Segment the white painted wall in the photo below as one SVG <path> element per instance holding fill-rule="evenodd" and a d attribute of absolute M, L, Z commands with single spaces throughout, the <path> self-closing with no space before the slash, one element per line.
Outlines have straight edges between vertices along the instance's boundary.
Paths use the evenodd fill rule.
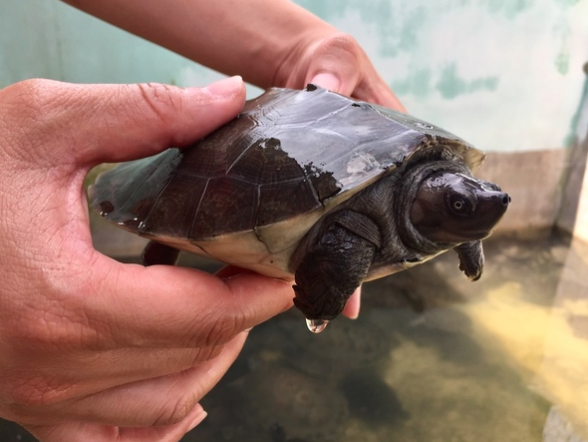
<path fill-rule="evenodd" d="M 574 117 L 577 111 L 584 77 L 582 66 L 588 59 L 588 0 L 297 0 L 300 4 L 357 38 L 374 61 L 379 71 L 406 104 L 410 112 L 456 133 L 484 150 L 501 151 L 560 148 L 570 144 Z M 123 82 L 156 81 L 186 85 L 202 85 L 219 78 L 218 74 L 86 15 L 55 0 L 5 1 L 0 18 L 0 86 L 26 78 L 38 76 L 77 82 Z"/>

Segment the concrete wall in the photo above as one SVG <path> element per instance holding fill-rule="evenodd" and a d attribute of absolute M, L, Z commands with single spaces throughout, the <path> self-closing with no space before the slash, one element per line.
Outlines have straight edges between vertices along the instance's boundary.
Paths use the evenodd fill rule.
<path fill-rule="evenodd" d="M 584 81 L 583 65 L 588 59 L 588 0 L 414 0 L 297 0 L 300 4 L 358 39 L 375 63 L 379 71 L 405 103 L 410 112 L 458 134 L 484 150 L 493 151 L 543 150 L 570 146 Z M 76 82 L 125 82 L 156 81 L 184 85 L 204 85 L 220 76 L 192 62 L 106 24 L 55 0 L 6 1 L 0 16 L 0 86 L 36 76 Z"/>
<path fill-rule="evenodd" d="M 584 67 L 587 76 L 580 106 L 576 121 L 576 130 L 574 134 L 574 142 L 567 156 L 567 173 L 564 173 L 562 202 L 558 216 L 557 223 L 563 229 L 574 232 L 583 241 L 588 242 L 588 175 L 586 171 L 588 152 L 588 62 Z"/>
<path fill-rule="evenodd" d="M 580 118 L 585 75 L 581 67 L 588 59 L 588 0 L 412 0 L 296 0 L 302 5 L 357 39 L 369 54 L 379 71 L 412 113 L 452 131 L 490 153 L 488 163 L 479 171 L 482 175 L 498 182 L 514 196 L 513 205 L 503 225 L 503 229 L 551 226 L 558 216 L 561 201 L 568 205 L 574 197 L 562 197 L 565 182 L 570 187 L 573 181 L 567 178 L 570 149 L 578 139 L 577 133 L 586 133 L 586 121 Z M 0 16 L 0 87 L 33 76 L 76 82 L 132 82 L 155 81 L 181 85 L 203 85 L 220 78 L 219 74 L 86 15 L 55 0 L 6 1 Z M 568 190 L 566 195 L 578 194 L 577 190 Z M 250 88 L 251 97 L 260 91 Z"/>

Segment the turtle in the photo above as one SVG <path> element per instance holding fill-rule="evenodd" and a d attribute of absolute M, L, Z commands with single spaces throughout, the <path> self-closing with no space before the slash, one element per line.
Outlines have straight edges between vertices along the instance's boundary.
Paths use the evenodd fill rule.
<path fill-rule="evenodd" d="M 341 95 L 309 83 L 303 90 L 272 88 L 247 102 L 239 116 L 187 148 L 170 148 L 155 156 L 122 164 L 100 175 L 89 189 L 90 206 L 115 225 L 150 239 L 141 257 L 144 265 L 174 264 L 180 250 L 210 257 L 225 263 L 294 282 L 294 303 L 302 312 L 316 332 L 341 313 L 350 295 L 363 283 L 418 265 L 451 248 L 457 252 L 460 268 L 472 281 L 481 278 L 484 260 L 481 240 L 489 236 L 511 202 L 510 196 L 493 183 L 474 178 L 471 171 L 483 162 L 484 153 L 451 133 L 407 114 Z"/>

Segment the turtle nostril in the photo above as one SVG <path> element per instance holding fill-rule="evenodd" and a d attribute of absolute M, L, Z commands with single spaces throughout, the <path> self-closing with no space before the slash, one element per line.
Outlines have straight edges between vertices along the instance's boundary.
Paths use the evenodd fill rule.
<path fill-rule="evenodd" d="M 508 206 L 509 205 L 511 201 L 511 197 L 507 194 L 504 194 L 503 198 L 502 199 L 502 203 L 504 206 Z"/>

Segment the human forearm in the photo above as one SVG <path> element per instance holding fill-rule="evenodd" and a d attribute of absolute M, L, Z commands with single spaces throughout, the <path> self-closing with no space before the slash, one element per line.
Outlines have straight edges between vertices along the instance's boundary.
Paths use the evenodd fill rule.
<path fill-rule="evenodd" d="M 240 75 L 247 81 L 263 88 L 274 86 L 300 89 L 310 82 L 338 93 L 403 111 L 404 107 L 393 94 L 386 82 L 377 72 L 364 51 L 351 35 L 342 33 L 309 12 L 288 0 L 123 0 L 62 0 L 86 12 L 207 66 L 229 75 Z"/>
<path fill-rule="evenodd" d="M 242 75 L 245 80 L 262 87 L 280 84 L 286 86 L 286 77 L 290 74 L 281 72 L 282 67 L 288 69 L 287 58 L 303 54 L 311 44 L 338 33 L 335 29 L 306 10 L 287 0 L 225 0 L 221 1 L 187 0 L 77 0 L 63 0 L 77 8 L 198 62 L 229 75 Z"/>

